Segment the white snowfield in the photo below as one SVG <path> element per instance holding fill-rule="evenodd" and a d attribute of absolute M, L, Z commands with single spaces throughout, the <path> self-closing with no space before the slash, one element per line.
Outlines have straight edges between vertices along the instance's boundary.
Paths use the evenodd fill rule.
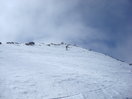
<path fill-rule="evenodd" d="M 132 67 L 126 63 L 118 61 L 117 60 L 103 54 L 91 51 L 74 46 L 70 46 L 69 50 L 66 51 L 65 45 L 56 46 L 52 45 L 53 46 L 48 46 L 45 44 L 37 44 L 34 46 L 27 46 L 23 44 L 18 44 L 20 45 L 14 44 L 2 44 L 0 47 L 0 99 L 132 99 Z"/>

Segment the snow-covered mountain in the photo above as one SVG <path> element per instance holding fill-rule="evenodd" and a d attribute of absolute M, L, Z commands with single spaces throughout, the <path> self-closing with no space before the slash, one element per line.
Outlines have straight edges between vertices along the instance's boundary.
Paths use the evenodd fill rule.
<path fill-rule="evenodd" d="M 70 46 L 67 52 L 64 44 L 60 45 L 54 45 L 48 46 L 45 44 L 37 44 L 33 46 L 27 46 L 23 44 L 2 44 L 0 47 L 0 99 L 132 99 L 132 67 L 126 63 L 118 61 L 117 60 L 103 54 L 91 51 L 78 47 L 74 46 Z"/>

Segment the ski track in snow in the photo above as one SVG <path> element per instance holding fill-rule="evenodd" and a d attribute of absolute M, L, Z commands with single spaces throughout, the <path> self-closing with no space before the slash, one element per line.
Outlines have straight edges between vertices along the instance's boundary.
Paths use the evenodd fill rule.
<path fill-rule="evenodd" d="M 12 45 L 8 45 L 0 45 L 0 99 L 132 99 L 132 71 L 131 73 L 132 68 L 126 63 L 121 62 L 114 59 L 108 56 L 98 53 L 86 50 L 78 47 L 72 46 L 70 47 L 69 51 L 65 51 L 65 45 L 57 46 L 48 46 L 44 45 L 38 46 L 39 45 L 32 46 L 18 45 L 20 46 Z"/>

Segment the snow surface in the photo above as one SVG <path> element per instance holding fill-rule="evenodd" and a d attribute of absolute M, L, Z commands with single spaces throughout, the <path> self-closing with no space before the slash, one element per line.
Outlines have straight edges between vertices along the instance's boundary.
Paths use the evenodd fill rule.
<path fill-rule="evenodd" d="M 56 46 L 52 45 L 53 46 L 48 46 L 45 44 L 38 44 L 34 46 L 27 46 L 23 44 L 13 45 L 4 44 L 0 46 L 0 99 L 132 99 L 132 67 L 125 63 L 119 61 L 103 54 L 91 51 L 74 46 L 70 46 L 69 51 L 66 52 L 65 45 Z"/>

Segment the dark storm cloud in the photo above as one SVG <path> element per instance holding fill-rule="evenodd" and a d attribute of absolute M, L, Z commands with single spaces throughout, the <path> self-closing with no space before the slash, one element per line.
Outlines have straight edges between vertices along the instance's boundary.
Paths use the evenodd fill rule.
<path fill-rule="evenodd" d="M 22 42 L 35 40 L 33 41 L 64 41 L 72 43 L 76 43 L 87 48 L 91 48 L 97 51 L 109 54 L 127 61 L 132 61 L 132 57 L 129 53 L 132 48 L 130 45 L 132 42 L 131 38 L 132 34 L 132 20 L 131 18 L 132 16 L 131 12 L 132 4 L 131 0 L 0 0 L 0 41 L 18 41 Z"/>
<path fill-rule="evenodd" d="M 82 3 L 83 7 L 82 5 L 81 10 L 85 24 L 87 24 L 87 26 L 91 26 L 92 28 L 99 29 L 105 35 L 106 35 L 104 40 L 104 38 L 100 40 L 101 39 L 98 39 L 86 40 L 81 43 L 83 44 L 85 43 L 88 44 L 88 48 L 92 48 L 97 51 L 101 52 L 106 53 L 120 59 L 130 62 L 132 61 L 132 55 L 130 54 L 132 49 L 132 45 L 131 47 L 132 41 L 132 11 L 131 13 L 132 6 L 132 2 L 129 0 L 100 0 L 95 2 L 94 0 L 92 1 L 86 0 L 85 3 Z M 90 9 L 91 12 L 89 12 Z M 99 32 L 98 35 L 100 35 Z M 87 10 L 88 8 L 89 10 Z"/>

